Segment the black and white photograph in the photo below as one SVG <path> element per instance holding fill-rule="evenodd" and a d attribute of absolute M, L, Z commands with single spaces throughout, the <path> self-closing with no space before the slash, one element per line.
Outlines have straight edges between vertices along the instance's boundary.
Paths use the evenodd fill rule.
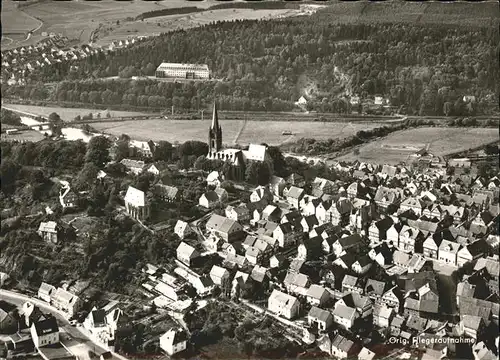
<path fill-rule="evenodd" d="M 498 1 L 182 0 L 1 0 L 0 327 L 0 360 L 302 360 L 499 360 L 500 190 L 499 150 L 500 146 L 500 9 Z"/>

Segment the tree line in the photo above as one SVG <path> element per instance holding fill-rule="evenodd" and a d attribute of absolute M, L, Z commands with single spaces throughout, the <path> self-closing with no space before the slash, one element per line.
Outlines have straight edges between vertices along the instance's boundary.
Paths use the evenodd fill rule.
<path fill-rule="evenodd" d="M 226 110 L 252 110 L 287 111 L 295 108 L 294 102 L 302 95 L 308 97 L 308 109 L 323 112 L 349 112 L 352 108 L 348 99 L 355 93 L 366 99 L 379 95 L 389 100 L 392 106 L 409 114 L 422 115 L 467 115 L 491 112 L 498 97 L 499 70 L 497 65 L 498 33 L 490 28 L 470 28 L 439 24 L 332 24 L 327 17 L 313 16 L 305 18 L 276 21 L 251 21 L 219 22 L 192 29 L 169 32 L 107 55 L 100 54 L 69 64 L 57 64 L 37 70 L 30 75 L 31 86 L 2 86 L 8 96 L 66 101 L 78 101 L 91 104 L 118 104 L 160 107 L 178 106 L 189 109 L 203 108 L 204 102 L 216 95 L 220 100 L 220 108 Z M 114 76 L 154 75 L 155 68 L 163 61 L 187 63 L 207 63 L 216 81 L 172 84 L 141 81 L 126 83 L 118 81 L 99 81 L 98 78 Z M 36 82 L 57 81 L 67 80 L 51 92 Z"/>

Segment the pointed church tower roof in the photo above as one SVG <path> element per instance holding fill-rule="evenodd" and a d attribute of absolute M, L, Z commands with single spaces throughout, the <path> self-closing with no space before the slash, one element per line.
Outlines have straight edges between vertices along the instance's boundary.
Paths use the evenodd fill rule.
<path fill-rule="evenodd" d="M 218 119 L 217 105 L 215 101 L 214 102 L 213 108 L 212 123 L 211 128 L 214 129 L 219 129 L 220 127 Z"/>

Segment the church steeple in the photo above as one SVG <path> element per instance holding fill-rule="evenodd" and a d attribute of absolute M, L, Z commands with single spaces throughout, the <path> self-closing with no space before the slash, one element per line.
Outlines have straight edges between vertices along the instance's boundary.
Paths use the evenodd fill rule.
<path fill-rule="evenodd" d="M 209 130 L 209 137 L 208 141 L 209 149 L 209 155 L 220 151 L 222 147 L 222 130 L 218 118 L 217 105 L 215 101 L 214 101 L 212 118 L 212 122 L 211 126 Z"/>
<path fill-rule="evenodd" d="M 217 129 L 221 128 L 220 127 L 218 120 L 217 104 L 214 100 L 213 108 L 212 121 L 211 128 L 212 130 Z"/>

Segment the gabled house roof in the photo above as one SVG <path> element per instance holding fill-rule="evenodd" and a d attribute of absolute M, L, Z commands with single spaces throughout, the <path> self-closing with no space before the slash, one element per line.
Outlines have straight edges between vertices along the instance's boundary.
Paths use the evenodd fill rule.
<path fill-rule="evenodd" d="M 106 314 L 104 310 L 102 309 L 93 309 L 89 315 L 91 317 L 93 326 L 95 327 L 98 326 L 102 326 L 106 324 Z"/>
<path fill-rule="evenodd" d="M 484 323 L 483 319 L 479 316 L 469 315 L 464 315 L 460 316 L 463 326 L 469 329 L 472 329 L 477 331 L 480 327 L 482 323 Z"/>
<path fill-rule="evenodd" d="M 373 316 L 376 317 L 380 317 L 389 319 L 393 311 L 392 308 L 388 307 L 384 305 L 375 305 L 373 309 Z"/>
<path fill-rule="evenodd" d="M 345 304 L 345 305 L 349 307 L 362 309 L 368 306 L 371 306 L 372 302 L 369 297 L 358 294 L 360 293 L 355 292 L 351 292 L 343 296 L 341 299 Z"/>
<path fill-rule="evenodd" d="M 76 299 L 78 299 L 78 297 L 70 292 L 61 288 L 57 288 L 53 296 L 53 299 L 60 302 L 68 304 L 73 303 L 75 303 Z"/>
<path fill-rule="evenodd" d="M 393 219 L 389 216 L 386 217 L 373 223 L 373 225 L 377 227 L 380 232 L 386 232 L 394 223 Z"/>
<path fill-rule="evenodd" d="M 142 169 L 145 167 L 145 162 L 143 161 L 128 159 L 123 159 L 119 162 L 127 168 L 129 169 L 133 168 Z"/>
<path fill-rule="evenodd" d="M 184 233 L 185 231 L 190 229 L 189 225 L 187 222 L 180 220 L 178 220 L 174 228 L 174 231 L 177 232 Z"/>
<path fill-rule="evenodd" d="M 317 218 L 316 215 L 311 215 L 303 217 L 303 220 L 307 225 L 310 229 L 311 228 L 315 225 L 318 225 L 319 223 Z"/>
<path fill-rule="evenodd" d="M 169 344 L 172 346 L 180 343 L 185 341 L 189 338 L 188 337 L 185 331 L 181 329 L 175 329 L 171 328 L 171 329 L 161 336 L 161 340 L 163 340 L 162 342 Z"/>
<path fill-rule="evenodd" d="M 385 242 L 373 248 L 372 250 L 374 254 L 374 258 L 380 254 L 385 259 L 383 260 L 389 261 L 389 262 L 393 260 L 393 254 L 395 250 L 388 247 L 388 246 Z"/>
<path fill-rule="evenodd" d="M 347 253 L 345 254 L 339 258 L 336 259 L 335 262 L 340 261 L 341 261 L 349 268 L 353 265 L 356 260 L 356 258 L 353 254 L 349 253 Z"/>
<path fill-rule="evenodd" d="M 361 242 L 362 238 L 362 236 L 358 233 L 356 233 L 354 234 L 339 238 L 338 241 L 340 245 L 344 248 L 346 247 L 350 247 L 356 245 Z"/>
<path fill-rule="evenodd" d="M 446 240 L 443 240 L 440 245 L 439 247 L 439 251 L 447 251 L 451 253 L 457 253 L 459 250 L 461 246 L 460 244 Z"/>
<path fill-rule="evenodd" d="M 359 280 L 358 277 L 350 275 L 345 275 L 342 281 L 342 285 L 345 286 L 355 287 L 357 285 Z"/>
<path fill-rule="evenodd" d="M 420 208 L 422 209 L 425 207 L 425 203 L 421 199 L 410 197 L 401 202 L 400 206 L 404 206 Z"/>
<path fill-rule="evenodd" d="M 286 223 L 282 224 L 279 224 L 275 230 L 279 228 L 283 233 L 283 234 L 287 234 L 292 233 L 294 232 L 290 223 Z"/>
<path fill-rule="evenodd" d="M 309 283 L 309 279 L 307 275 L 299 273 L 289 272 L 288 272 L 285 277 L 284 282 L 286 285 L 291 285 L 305 288 Z"/>
<path fill-rule="evenodd" d="M 408 220 L 408 226 L 419 230 L 423 232 L 434 233 L 438 230 L 439 224 L 437 223 L 427 221 L 419 219 L 420 220 Z"/>
<path fill-rule="evenodd" d="M 207 182 L 209 183 L 213 182 L 217 180 L 220 180 L 220 176 L 218 171 L 211 171 L 213 172 L 209 173 L 206 179 Z"/>
<path fill-rule="evenodd" d="M 390 203 L 395 203 L 400 200 L 403 194 L 401 189 L 391 188 L 380 186 L 377 190 L 374 199 L 376 202 L 381 201 L 386 201 Z"/>
<path fill-rule="evenodd" d="M 498 258 L 486 257 L 488 258 L 482 258 L 478 259 L 478 260 L 474 267 L 474 271 L 478 271 L 484 269 L 485 269 L 487 273 L 491 276 L 498 278 L 499 277 L 500 269 L 500 264 Z"/>
<path fill-rule="evenodd" d="M 349 354 L 353 349 L 355 346 L 354 342 L 350 340 L 339 334 L 337 334 L 333 340 L 331 345 L 332 347 Z"/>
<path fill-rule="evenodd" d="M 313 317 L 311 318 L 317 319 L 324 322 L 328 321 L 328 319 L 332 317 L 332 315 L 329 311 L 321 309 L 315 306 L 312 306 L 311 309 L 308 314 L 308 317 Z"/>
<path fill-rule="evenodd" d="M 286 193 L 286 197 L 297 199 L 298 199 L 304 194 L 304 190 L 301 188 L 297 188 L 299 187 L 292 186 Z"/>
<path fill-rule="evenodd" d="M 356 259 L 357 260 L 353 263 L 356 263 L 363 268 L 368 265 L 372 262 L 368 255 L 364 255 L 360 257 Z"/>
<path fill-rule="evenodd" d="M 471 284 L 467 281 L 462 281 L 457 284 L 456 296 L 460 296 L 473 298 L 476 290 L 476 285 Z"/>
<path fill-rule="evenodd" d="M 408 319 L 407 320 L 406 326 L 411 329 L 419 331 L 423 331 L 425 328 L 427 324 L 427 319 L 419 317 L 420 316 L 410 315 Z"/>
<path fill-rule="evenodd" d="M 368 279 L 364 290 L 366 295 L 374 294 L 372 295 L 382 296 L 384 293 L 386 287 L 386 283 L 381 281 L 379 281 L 372 279 Z"/>
<path fill-rule="evenodd" d="M 358 360 L 371 360 L 375 357 L 375 353 L 367 348 L 365 347 L 363 347 L 358 355 Z"/>
<path fill-rule="evenodd" d="M 310 286 L 306 294 L 307 297 L 310 297 L 315 299 L 320 300 L 326 292 L 327 292 L 325 288 L 316 284 L 314 284 Z"/>
<path fill-rule="evenodd" d="M 214 191 L 207 191 L 201 196 L 204 197 L 210 202 L 215 202 L 219 201 L 219 197 L 217 193 Z"/>
<path fill-rule="evenodd" d="M 179 189 L 173 186 L 171 186 L 160 184 L 156 184 L 155 187 L 155 192 L 156 194 L 161 196 L 165 196 L 170 199 L 175 199 L 179 193 Z"/>
<path fill-rule="evenodd" d="M 206 224 L 206 229 L 212 231 L 216 231 L 222 233 L 229 233 L 242 227 L 238 222 L 233 220 L 226 217 L 215 214 L 213 214 Z"/>
<path fill-rule="evenodd" d="M 346 306 L 341 304 L 338 304 L 334 309 L 332 313 L 335 317 L 336 316 L 353 321 L 352 320 L 355 318 L 356 313 L 356 309 L 351 307 Z"/>
<path fill-rule="evenodd" d="M 262 212 L 262 218 L 266 220 L 268 220 L 270 216 L 274 215 L 279 216 L 280 210 L 279 208 L 273 205 L 267 205 Z"/>
<path fill-rule="evenodd" d="M 252 271 L 250 275 L 251 279 L 259 283 L 262 283 L 265 279 L 267 275 L 267 269 L 261 266 L 257 265 L 252 269 Z"/>
<path fill-rule="evenodd" d="M 229 274 L 228 270 L 222 267 L 215 265 L 214 265 L 211 270 L 210 273 L 211 276 L 219 277 L 221 278 L 226 275 L 230 275 Z"/>
<path fill-rule="evenodd" d="M 39 336 L 46 335 L 59 332 L 59 328 L 55 317 L 50 317 L 50 318 L 37 322 L 36 322 L 32 325 L 35 329 L 37 335 Z"/>
<path fill-rule="evenodd" d="M 42 222 L 40 223 L 38 231 L 41 232 L 57 233 L 57 223 L 53 221 L 50 221 L 46 222 Z"/>
<path fill-rule="evenodd" d="M 177 253 L 183 254 L 185 256 L 190 258 L 193 256 L 197 255 L 197 253 L 196 249 L 192 246 L 184 242 L 181 242 L 177 248 Z"/>
<path fill-rule="evenodd" d="M 146 198 L 144 192 L 131 186 L 130 185 L 125 196 L 125 202 L 127 202 L 136 207 L 144 207 L 146 203 Z"/>
<path fill-rule="evenodd" d="M 56 288 L 48 283 L 42 282 L 39 288 L 38 292 L 41 293 L 48 295 L 49 295 L 49 293 L 56 290 Z"/>

